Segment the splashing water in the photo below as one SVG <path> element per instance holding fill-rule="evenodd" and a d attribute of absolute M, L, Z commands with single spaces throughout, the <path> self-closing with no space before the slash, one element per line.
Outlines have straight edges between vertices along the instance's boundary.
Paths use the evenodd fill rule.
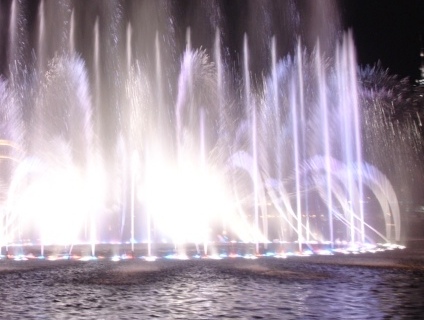
<path fill-rule="evenodd" d="M 183 19 L 177 5 L 166 2 L 140 2 L 124 5 L 110 1 L 101 10 L 94 5 L 90 15 L 84 15 L 81 2 L 38 3 L 36 52 L 32 47 L 26 2 L 13 0 L 9 9 L 11 14 L 9 29 L 8 63 L 0 83 L 1 117 L 1 211 L 0 240 L 3 247 L 19 244 L 58 245 L 90 244 L 93 257 L 97 243 L 130 243 L 132 253 L 137 243 L 147 243 L 147 256 L 153 256 L 155 244 L 170 243 L 185 257 L 185 243 L 195 243 L 198 252 L 213 254 L 216 246 L 235 242 L 254 243 L 256 253 L 276 243 L 296 243 L 296 250 L 302 252 L 310 244 L 327 243 L 332 249 L 342 245 L 363 247 L 369 244 L 401 241 L 401 214 L 396 189 L 376 162 L 368 162 L 364 149 L 379 148 L 369 137 L 369 114 L 363 109 L 352 35 L 348 32 L 333 46 L 328 45 L 331 32 L 326 38 L 319 32 L 315 45 L 303 44 L 298 26 L 300 17 L 293 2 L 277 7 L 291 17 L 287 23 L 300 37 L 291 43 L 292 51 L 280 57 L 284 36 L 271 19 L 272 8 L 263 3 L 262 13 L 269 18 L 261 29 L 265 36 L 259 40 L 247 32 L 235 41 L 229 39 L 223 4 L 192 4 L 200 13 L 213 12 L 209 22 L 194 22 L 180 42 Z M 229 51 L 232 42 L 243 42 L 236 60 Z M 381 123 L 377 135 L 386 135 L 394 126 Z M 198 45 L 199 37 L 205 41 L 204 48 Z M 258 52 L 262 40 L 266 49 Z M 255 71 L 262 64 L 259 77 Z M 60 18 L 51 14 L 56 10 Z"/>

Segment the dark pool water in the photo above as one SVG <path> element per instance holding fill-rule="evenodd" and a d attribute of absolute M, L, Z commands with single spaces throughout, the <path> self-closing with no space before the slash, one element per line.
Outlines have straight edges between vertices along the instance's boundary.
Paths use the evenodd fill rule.
<path fill-rule="evenodd" d="M 101 260 L 88 262 L 72 261 L 0 261 L 0 319 L 144 319 L 148 318 L 171 319 L 411 319 L 422 319 L 424 315 L 424 270 L 418 262 L 413 265 L 393 263 L 384 263 L 384 257 L 373 264 L 371 259 L 361 265 L 361 258 L 328 257 L 318 259 L 300 258 L 277 259 L 263 258 L 255 260 L 238 259 L 173 261 L 165 260 L 150 262 L 131 260 L 116 262 Z"/>

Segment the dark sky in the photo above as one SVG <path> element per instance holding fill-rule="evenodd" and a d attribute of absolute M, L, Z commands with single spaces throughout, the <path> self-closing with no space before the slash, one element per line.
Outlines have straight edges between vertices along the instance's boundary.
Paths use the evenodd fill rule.
<path fill-rule="evenodd" d="M 373 64 L 380 59 L 384 68 L 389 68 L 390 73 L 399 75 L 403 77 L 408 76 L 412 79 L 419 79 L 419 70 L 420 60 L 419 55 L 420 47 L 424 45 L 424 0 L 341 0 L 339 3 L 343 19 L 344 26 L 353 29 L 358 58 L 360 64 Z M 420 37 L 423 38 L 420 45 Z"/>
<path fill-rule="evenodd" d="M 390 72 L 404 77 L 408 76 L 412 80 L 419 79 L 420 49 L 424 44 L 424 0 L 334 0 L 339 7 L 344 29 L 352 28 L 357 49 L 358 60 L 361 65 L 374 64 L 380 60 L 384 68 L 389 68 Z M 0 20 L 2 28 L 2 40 L 7 36 L 8 9 L 12 0 L 1 0 Z M 239 3 L 239 9 L 246 6 L 246 0 L 228 0 L 228 4 Z M 38 1 L 28 1 L 28 5 L 34 12 L 38 7 Z M 0 52 L 0 60 L 4 61 L 6 56 L 6 47 L 2 45 Z M 315 0 L 297 0 L 296 3 L 300 3 L 300 7 Z M 239 42 L 243 41 L 242 36 L 238 35 Z M 253 14 L 249 19 L 255 18 Z M 232 16 L 234 12 L 229 14 Z"/>

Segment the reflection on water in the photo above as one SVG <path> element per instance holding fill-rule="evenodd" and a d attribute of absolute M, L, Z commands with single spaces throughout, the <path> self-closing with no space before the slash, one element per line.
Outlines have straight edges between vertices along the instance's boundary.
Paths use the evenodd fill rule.
<path fill-rule="evenodd" d="M 151 263 L 136 260 L 115 262 L 105 261 L 80 262 L 74 261 L 60 261 L 54 262 L 40 261 L 26 262 L 0 261 L 1 301 L 0 318 L 5 319 L 58 319 L 73 318 L 96 319 L 142 319 L 150 317 L 164 319 L 278 319 L 321 318 L 347 319 L 418 318 L 424 313 L 424 272 L 419 268 L 392 268 L 349 266 L 311 263 L 306 260 L 292 259 L 281 260 L 273 259 L 260 259 L 253 261 L 238 259 L 229 259 L 218 261 L 192 260 L 188 261 L 158 261 Z"/>

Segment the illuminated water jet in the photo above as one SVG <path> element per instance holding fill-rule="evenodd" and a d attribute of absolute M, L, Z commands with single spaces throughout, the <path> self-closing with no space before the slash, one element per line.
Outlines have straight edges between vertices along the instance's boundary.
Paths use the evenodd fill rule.
<path fill-rule="evenodd" d="M 358 74 L 352 35 L 347 32 L 332 48 L 320 34 L 314 46 L 303 44 L 301 31 L 288 52 L 280 53 L 284 35 L 279 28 L 267 30 L 266 49 L 257 56 L 257 39 L 247 32 L 240 36 L 237 60 L 231 56 L 224 22 L 216 21 L 204 47 L 198 44 L 198 34 L 204 25 L 181 26 L 167 5 L 151 4 L 159 22 L 152 30 L 143 24 L 150 22 L 133 18 L 129 7 L 111 2 L 103 10 L 93 10 L 90 17 L 82 14 L 80 4 L 40 3 L 38 7 L 38 25 L 34 51 L 30 41 L 30 29 L 24 30 L 23 2 L 14 0 L 10 5 L 8 71 L 0 83 L 0 100 L 3 106 L 1 121 L 0 165 L 4 168 L 1 178 L 1 218 L 0 245 L 7 248 L 28 243 L 39 246 L 42 257 L 46 246 L 67 246 L 71 257 L 73 245 L 86 245 L 91 248 L 85 257 L 95 258 L 97 245 L 108 243 L 130 244 L 128 252 L 113 252 L 114 259 L 140 254 L 147 260 L 154 260 L 163 244 L 174 247 L 172 257 L 186 258 L 193 243 L 197 256 L 237 255 L 253 258 L 264 253 L 284 257 L 291 252 L 326 254 L 342 248 L 366 248 L 370 244 L 402 241 L 401 216 L 397 188 L 389 182 L 393 177 L 386 167 L 382 168 L 364 150 L 380 147 L 369 136 L 368 124 L 372 115 L 366 109 Z M 47 13 L 58 7 L 63 20 L 57 35 L 53 27 L 57 21 Z M 372 137 L 396 133 L 388 120 Z M 401 129 L 412 135 L 418 135 L 412 122 Z M 246 246 L 241 254 L 232 249 L 240 242 Z M 138 12 L 144 5 L 134 4 L 132 8 Z M 82 35 L 82 27 L 92 31 Z M 261 64 L 260 75 L 254 70 Z"/>

